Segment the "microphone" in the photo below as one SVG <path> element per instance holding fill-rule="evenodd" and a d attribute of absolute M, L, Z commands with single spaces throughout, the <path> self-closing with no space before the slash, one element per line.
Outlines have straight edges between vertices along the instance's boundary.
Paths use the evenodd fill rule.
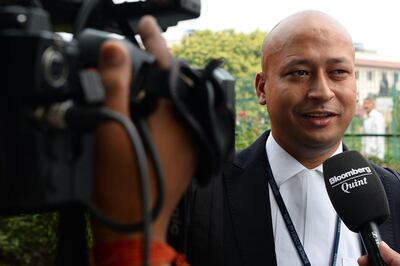
<path fill-rule="evenodd" d="M 374 169 L 362 155 L 356 151 L 345 151 L 326 160 L 323 164 L 323 172 L 325 184 L 329 197 L 338 215 L 350 230 L 360 234 L 371 264 L 374 265 L 386 265 L 381 258 L 379 251 L 379 245 L 382 240 L 378 229 L 378 225 L 382 224 L 390 215 L 387 197 L 380 179 Z"/>

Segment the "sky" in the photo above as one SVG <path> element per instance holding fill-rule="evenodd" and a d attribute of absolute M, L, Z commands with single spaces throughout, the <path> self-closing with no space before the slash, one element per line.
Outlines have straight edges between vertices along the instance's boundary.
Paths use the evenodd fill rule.
<path fill-rule="evenodd" d="M 233 29 L 239 32 L 249 32 L 259 29 L 265 31 L 269 31 L 278 22 L 289 15 L 302 10 L 309 9 L 320 10 L 332 16 L 345 26 L 353 38 L 353 42 L 362 43 L 367 50 L 374 50 L 383 55 L 395 56 L 400 58 L 400 0 L 366 0 L 362 1 L 354 0 L 303 0 L 299 1 L 281 0 L 270 1 L 266 0 L 201 0 L 202 8 L 200 18 L 186 21 L 179 22 L 177 26 L 169 28 L 164 35 L 166 39 L 175 40 L 179 39 L 187 30 L 204 29 L 210 29 L 216 31 L 227 29 Z"/>

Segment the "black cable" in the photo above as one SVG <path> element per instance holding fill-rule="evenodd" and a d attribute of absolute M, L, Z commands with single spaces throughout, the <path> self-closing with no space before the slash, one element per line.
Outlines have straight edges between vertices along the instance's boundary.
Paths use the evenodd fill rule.
<path fill-rule="evenodd" d="M 92 12 L 97 5 L 99 1 L 100 0 L 85 0 L 87 1 L 83 1 L 81 8 L 79 10 L 75 23 L 74 27 L 73 32 L 74 37 L 76 37 L 83 29 L 87 23 L 88 20 Z"/>
<path fill-rule="evenodd" d="M 105 216 L 102 212 L 91 203 L 87 203 L 87 207 L 91 214 L 101 222 L 112 229 L 120 232 L 129 233 L 141 230 L 143 231 L 143 265 L 147 266 L 149 255 L 150 234 L 151 214 L 149 210 L 149 188 L 146 158 L 146 154 L 138 132 L 136 128 L 129 118 L 126 117 L 107 108 L 101 108 L 93 110 L 87 110 L 83 109 L 71 108 L 66 115 L 66 119 L 69 125 L 73 127 L 82 127 L 83 124 L 86 127 L 91 127 L 87 124 L 97 125 L 99 122 L 114 121 L 120 124 L 125 130 L 129 137 L 132 149 L 136 154 L 136 161 L 138 166 L 139 178 L 142 200 L 142 208 L 143 218 L 141 222 L 133 224 L 124 224 L 118 223 Z"/>

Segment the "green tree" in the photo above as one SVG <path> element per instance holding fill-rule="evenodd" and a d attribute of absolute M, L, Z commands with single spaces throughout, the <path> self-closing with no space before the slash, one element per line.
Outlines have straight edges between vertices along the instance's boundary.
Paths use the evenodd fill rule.
<path fill-rule="evenodd" d="M 266 33 L 258 30 L 250 33 L 238 33 L 233 30 L 226 30 L 215 32 L 208 30 L 195 31 L 191 34 L 184 37 L 180 43 L 173 46 L 172 49 L 174 55 L 187 61 L 192 67 L 204 67 L 209 60 L 214 59 L 221 59 L 225 62 L 223 68 L 237 78 L 246 78 L 255 74 L 259 70 L 261 51 L 261 44 Z"/>
<path fill-rule="evenodd" d="M 389 126 L 389 132 L 393 133 L 394 134 L 400 134 L 400 95 L 399 90 L 398 92 L 394 86 L 392 97 L 393 101 L 392 120 L 391 124 Z M 390 161 L 398 162 L 400 154 L 400 138 L 398 137 L 389 137 L 387 142 L 388 142 L 390 148 L 386 154 L 387 159 Z"/>

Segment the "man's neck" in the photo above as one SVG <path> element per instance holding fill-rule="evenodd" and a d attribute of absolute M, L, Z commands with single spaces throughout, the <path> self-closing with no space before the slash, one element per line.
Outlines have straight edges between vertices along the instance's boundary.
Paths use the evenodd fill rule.
<path fill-rule="evenodd" d="M 305 167 L 309 169 L 313 169 L 318 166 L 322 164 L 322 163 L 333 155 L 341 144 L 341 141 L 329 146 L 325 145 L 320 147 L 307 147 L 303 145 L 290 145 L 281 140 L 274 137 L 275 141 L 288 153 L 293 157 L 300 163 Z"/>

